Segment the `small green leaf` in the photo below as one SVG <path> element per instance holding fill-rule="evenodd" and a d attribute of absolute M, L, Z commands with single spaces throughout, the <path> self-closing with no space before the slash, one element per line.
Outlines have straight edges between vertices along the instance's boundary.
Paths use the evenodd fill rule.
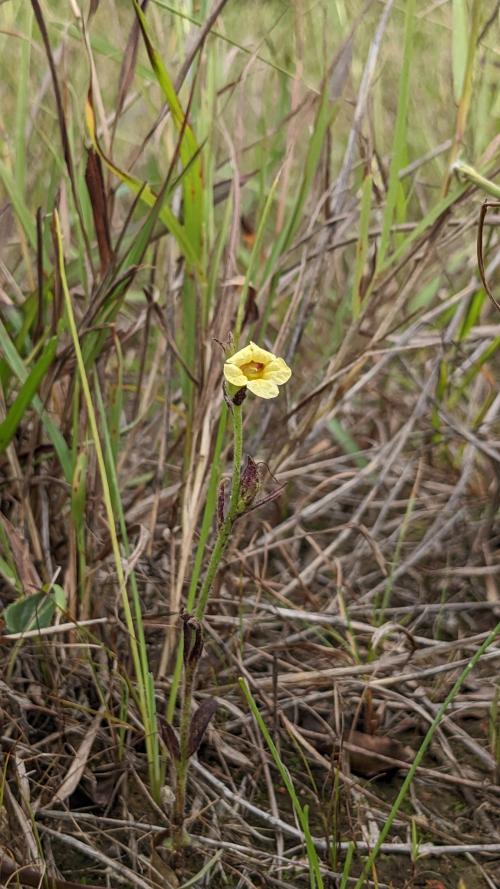
<path fill-rule="evenodd" d="M 65 591 L 59 584 L 53 583 L 52 585 L 53 597 L 55 605 L 58 609 L 63 610 L 66 608 L 67 600 Z"/>
<path fill-rule="evenodd" d="M 13 570 L 4 559 L 0 557 L 0 575 L 2 575 L 6 581 L 15 586 L 17 580 L 15 572 Z"/>
<path fill-rule="evenodd" d="M 49 593 L 42 590 L 29 596 L 25 596 L 10 604 L 4 611 L 4 615 L 7 628 L 10 633 L 22 633 L 33 629 L 47 627 L 51 625 L 56 608 L 64 608 L 66 604 L 66 597 L 63 589 L 55 583 L 52 588 L 54 592 Z"/>

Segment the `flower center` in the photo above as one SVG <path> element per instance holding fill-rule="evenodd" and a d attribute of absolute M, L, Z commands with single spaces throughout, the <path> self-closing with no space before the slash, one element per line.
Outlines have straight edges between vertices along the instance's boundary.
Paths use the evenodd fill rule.
<path fill-rule="evenodd" d="M 239 367 L 243 373 L 249 380 L 258 379 L 262 377 L 262 372 L 265 366 L 264 363 L 253 361 L 251 361 Z"/>

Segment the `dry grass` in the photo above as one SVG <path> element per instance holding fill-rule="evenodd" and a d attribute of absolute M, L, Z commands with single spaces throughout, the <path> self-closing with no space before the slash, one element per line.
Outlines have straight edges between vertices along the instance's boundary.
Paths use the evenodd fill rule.
<path fill-rule="evenodd" d="M 4 151 L 0 161 L 2 257 L 0 272 L 0 595 L 3 608 L 41 593 L 42 629 L 4 611 L 0 689 L 0 872 L 4 885 L 176 887 L 323 887 L 374 886 L 480 889 L 497 886 L 500 746 L 499 642 L 490 636 L 499 619 L 500 398 L 497 389 L 500 319 L 480 280 L 475 240 L 481 201 L 498 192 L 498 21 L 477 3 L 415 4 L 366 4 L 239 4 L 230 1 L 213 7 L 151 3 L 146 10 L 148 33 L 141 36 L 132 5 L 97 4 L 95 15 L 76 17 L 77 5 L 10 3 L 4 32 Z M 238 305 L 246 311 L 240 344 L 251 338 L 285 357 L 294 373 L 278 399 L 245 401 L 244 451 L 262 463 L 263 497 L 284 484 L 280 497 L 236 520 L 203 623 L 206 644 L 197 675 L 195 703 L 214 697 L 219 707 L 189 773 L 187 826 L 192 843 L 180 864 L 166 848 L 172 817 L 171 767 L 166 746 L 148 733 L 147 718 L 178 721 L 175 665 L 182 608 L 193 608 L 214 540 L 217 485 L 231 471 L 232 451 L 221 387 L 224 350 L 237 323 Z M 493 292 L 498 275 L 498 212 L 493 199 L 483 229 L 485 276 Z M 446 696 L 474 656 L 479 664 L 462 678 L 406 791 L 403 781 Z M 311 853 L 277 764 L 284 764 L 308 819 L 321 874 L 315 877 Z M 83 109 L 91 64 L 96 153 L 89 159 Z M 273 756 L 242 692 L 243 677 L 276 746 Z M 174 82 L 166 83 L 144 50 L 149 33 Z M 473 172 L 459 178 L 452 167 L 460 153 Z M 151 185 L 151 199 L 126 178 L 124 171 Z M 159 748 L 160 794 L 150 764 Z M 60 216 L 64 248 L 51 221 L 55 208 Z M 190 119 L 176 118 L 177 94 Z M 367 874 L 368 853 L 383 840 Z M 54 64 L 49 75 L 43 29 Z M 179 12 L 206 23 L 195 28 Z"/>

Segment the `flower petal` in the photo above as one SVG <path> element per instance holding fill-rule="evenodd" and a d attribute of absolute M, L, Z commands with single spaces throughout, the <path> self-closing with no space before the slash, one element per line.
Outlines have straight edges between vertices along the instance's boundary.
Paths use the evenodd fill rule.
<path fill-rule="evenodd" d="M 273 353 L 262 348 L 251 341 L 249 347 L 252 351 L 252 356 L 251 360 L 260 363 L 267 364 L 275 359 L 275 355 Z"/>
<path fill-rule="evenodd" d="M 279 393 L 279 389 L 275 382 L 268 380 L 258 379 L 248 381 L 247 387 L 253 394 L 266 399 L 277 397 Z"/>
<path fill-rule="evenodd" d="M 266 380 L 270 380 L 278 384 L 284 384 L 291 378 L 291 370 L 286 363 L 283 358 L 278 357 L 273 359 L 264 369 L 263 374 L 263 378 Z"/>
<path fill-rule="evenodd" d="M 266 365 L 276 357 L 272 353 L 267 351 L 258 346 L 251 341 L 250 344 L 237 352 L 227 360 L 227 363 L 232 364 L 237 366 L 241 366 L 251 362 L 261 363 Z"/>
<path fill-rule="evenodd" d="M 241 387 L 247 385 L 247 378 L 239 368 L 233 364 L 226 362 L 224 365 L 224 376 L 228 382 L 236 386 Z"/>
<path fill-rule="evenodd" d="M 240 366 L 251 361 L 252 359 L 252 350 L 251 345 L 248 345 L 227 359 L 226 364 L 232 364 L 230 365 Z"/>

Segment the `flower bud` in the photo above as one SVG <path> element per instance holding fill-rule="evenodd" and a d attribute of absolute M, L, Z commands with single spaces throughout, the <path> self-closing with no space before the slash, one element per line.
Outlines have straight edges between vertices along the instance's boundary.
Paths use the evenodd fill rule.
<path fill-rule="evenodd" d="M 260 489 L 260 479 L 258 466 L 251 456 L 247 455 L 245 466 L 241 474 L 240 483 L 240 500 L 242 508 L 247 508 L 252 504 Z"/>
<path fill-rule="evenodd" d="M 218 527 L 220 528 L 224 522 L 225 518 L 226 508 L 226 495 L 227 479 L 222 479 L 220 483 L 218 488 L 217 503 L 217 519 Z"/>

